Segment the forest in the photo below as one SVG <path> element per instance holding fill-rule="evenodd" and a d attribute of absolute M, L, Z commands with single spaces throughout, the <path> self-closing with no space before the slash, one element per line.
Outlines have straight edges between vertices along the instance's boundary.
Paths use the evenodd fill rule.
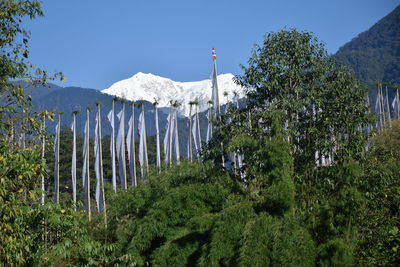
<path fill-rule="evenodd" d="M 390 13 L 366 31 L 361 33 L 355 38 L 340 48 L 333 56 L 339 63 L 350 66 L 356 77 L 362 81 L 372 89 L 376 88 L 375 81 L 384 81 L 393 84 L 400 83 L 400 49 L 399 51 L 400 35 L 398 30 L 400 27 L 400 5 Z M 375 90 L 371 90 L 371 95 L 375 97 Z"/>
<path fill-rule="evenodd" d="M 0 95 L 1 99 L 0 114 L 0 266 L 400 266 L 400 122 L 396 120 L 379 130 L 375 127 L 377 117 L 366 104 L 369 89 L 356 78 L 348 68 L 338 65 L 327 53 L 322 43 L 312 33 L 290 29 L 267 33 L 262 43 L 256 46 L 236 81 L 246 88 L 246 104 L 239 108 L 232 104 L 220 118 L 214 121 L 215 131 L 210 142 L 204 145 L 199 158 L 193 161 L 183 160 L 178 164 L 163 167 L 159 173 L 155 166 L 155 138 L 148 139 L 150 170 L 137 186 L 114 192 L 108 179 L 111 175 L 109 152 L 109 137 L 103 137 L 106 214 L 98 214 L 93 205 L 91 221 L 83 209 L 81 179 L 78 179 L 78 206 L 76 212 L 72 204 L 70 170 L 72 135 L 69 129 L 62 129 L 60 149 L 61 198 L 58 204 L 52 201 L 52 185 L 54 162 L 52 137 L 42 130 L 43 119 L 54 120 L 56 115 L 50 111 L 33 112 L 30 96 L 24 93 L 24 84 L 14 82 L 21 79 L 32 85 L 45 85 L 49 81 L 64 78 L 62 73 L 51 74 L 29 63 L 29 33 L 23 27 L 23 20 L 44 15 L 39 1 L 0 1 Z M 14 135 L 23 130 L 27 137 L 26 146 L 20 146 Z M 40 202 L 42 178 L 48 186 L 45 205 Z M 78 178 L 81 174 L 82 154 L 78 151 Z M 47 143 L 44 158 L 42 154 L 43 137 Z M 239 157 L 244 161 L 238 166 L 233 158 Z M 82 137 L 77 137 L 78 148 L 82 147 Z M 92 174 L 91 183 L 96 183 Z"/>

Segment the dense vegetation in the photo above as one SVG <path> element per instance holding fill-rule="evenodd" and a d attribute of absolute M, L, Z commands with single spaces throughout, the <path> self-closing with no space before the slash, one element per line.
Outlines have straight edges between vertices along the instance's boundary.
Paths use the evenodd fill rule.
<path fill-rule="evenodd" d="M 374 88 L 375 81 L 383 81 L 392 84 L 400 84 L 400 5 L 397 8 L 378 22 L 368 30 L 362 33 L 339 49 L 337 53 L 333 57 L 340 63 L 350 67 L 354 72 L 357 78 L 367 84 L 370 88 Z M 374 90 L 372 95 L 375 95 Z"/>
<path fill-rule="evenodd" d="M 28 74 L 29 63 L 22 61 L 22 68 L 14 56 L 28 56 L 16 37 L 24 31 L 20 28 L 20 17 L 41 15 L 40 3 L 33 1 L 19 1 L 8 0 L 0 2 L 0 47 L 2 55 L 1 76 L 2 96 L 10 100 L 10 104 L 1 108 L 0 176 L 0 266 L 146 266 L 150 265 L 167 266 L 398 266 L 400 262 L 400 143 L 400 122 L 394 121 L 393 126 L 379 133 L 368 134 L 361 130 L 374 120 L 365 105 L 368 90 L 347 71 L 337 66 L 328 56 L 322 44 L 310 33 L 286 30 L 268 34 L 262 44 L 254 49 L 242 76 L 237 78 L 238 82 L 247 87 L 247 106 L 240 109 L 230 106 L 228 114 L 219 121 L 213 139 L 204 151 L 201 162 L 192 163 L 186 162 L 165 169 L 159 174 L 152 170 L 138 186 L 114 193 L 107 183 L 106 196 L 108 221 L 106 226 L 101 216 L 94 216 L 90 222 L 82 211 L 73 212 L 68 186 L 69 168 L 66 164 L 60 172 L 64 179 L 64 193 L 59 204 L 39 204 L 40 184 L 43 175 L 51 185 L 51 144 L 48 148 L 48 161 L 41 159 L 39 120 L 29 113 L 30 108 L 21 86 L 10 82 L 15 79 L 33 78 Z M 69 130 L 63 130 L 61 163 L 69 162 L 71 145 Z M 25 148 L 18 146 L 13 134 L 25 128 L 30 137 Z M 232 162 L 232 158 L 239 155 L 244 159 L 244 164 L 239 166 Z M 23 125 L 17 124 L 22 113 L 26 118 Z M 105 167 L 105 177 L 109 176 L 109 168 Z M 223 157 L 226 168 L 220 166 Z M 47 74 L 39 80 L 45 82 Z"/>

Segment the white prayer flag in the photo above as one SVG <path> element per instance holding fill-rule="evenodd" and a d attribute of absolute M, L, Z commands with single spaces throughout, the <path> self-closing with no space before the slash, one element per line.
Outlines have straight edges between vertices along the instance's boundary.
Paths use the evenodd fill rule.
<path fill-rule="evenodd" d="M 207 130 L 206 137 L 206 143 L 207 143 L 211 140 L 212 136 L 212 122 L 210 114 L 211 114 L 211 110 L 209 107 L 209 110 L 207 114 L 206 115 L 206 116 L 208 120 Z"/>
<path fill-rule="evenodd" d="M 100 138 L 101 134 L 100 132 L 101 130 L 99 126 L 99 121 L 100 119 L 98 111 L 96 114 L 95 135 L 94 146 L 95 160 L 95 164 L 96 186 L 96 190 L 95 195 L 97 204 L 97 208 L 99 213 L 102 213 L 104 209 L 104 199 L 102 187 L 102 182 L 101 157 L 100 142 L 101 142 Z"/>
<path fill-rule="evenodd" d="M 389 100 L 388 91 L 386 86 L 386 94 L 384 102 L 387 119 L 389 123 L 390 127 L 391 127 L 391 114 Z"/>
<path fill-rule="evenodd" d="M 133 186 L 137 186 L 136 179 L 135 157 L 135 151 L 134 146 L 135 148 L 134 139 L 134 121 L 133 117 L 134 115 L 133 113 L 129 120 L 128 125 L 129 127 L 126 140 L 128 152 L 128 158 L 130 174 L 132 180 L 132 184 Z"/>
<path fill-rule="evenodd" d="M 161 169 L 161 160 L 160 149 L 159 128 L 158 113 L 158 109 L 156 105 L 155 110 L 155 117 L 156 135 L 156 164 L 158 169 Z"/>
<path fill-rule="evenodd" d="M 165 135 L 164 140 L 164 153 L 166 166 L 169 162 L 169 158 L 170 150 L 169 152 L 170 144 L 170 131 L 171 127 L 170 123 L 171 115 L 171 111 L 170 113 L 167 117 L 167 122 Z"/>
<path fill-rule="evenodd" d="M 380 108 L 380 101 L 381 95 L 380 97 L 380 92 L 378 91 L 376 98 L 375 108 L 375 112 L 379 114 L 381 109 Z"/>
<path fill-rule="evenodd" d="M 57 125 L 56 123 L 55 130 L 54 150 L 55 157 L 54 166 L 54 199 L 55 203 L 59 203 L 59 148 L 60 128 L 60 116 Z"/>
<path fill-rule="evenodd" d="M 125 133 L 124 127 L 125 121 L 125 103 L 123 103 L 123 106 L 121 110 L 117 115 L 117 117 L 120 121 L 119 130 L 118 129 L 116 144 L 119 169 L 119 176 L 121 181 L 121 185 L 124 190 L 128 189 L 127 188 L 126 172 L 125 151 L 125 137 L 124 139 Z"/>
<path fill-rule="evenodd" d="M 146 143 L 145 145 L 146 139 L 145 134 L 146 136 L 145 128 L 146 126 L 145 125 L 144 112 L 142 111 L 139 117 L 139 120 L 138 129 L 140 137 L 139 146 L 139 161 L 141 168 L 141 169 L 142 178 L 144 178 L 144 173 L 146 156 L 145 153 L 146 153 L 145 148 L 146 150 Z"/>
<path fill-rule="evenodd" d="M 177 121 L 178 123 L 177 115 L 177 111 L 178 110 L 174 109 L 174 130 L 175 134 L 174 139 L 175 145 L 175 149 L 176 161 L 178 165 L 180 162 L 180 148 L 179 141 L 178 130 L 178 126 Z"/>
<path fill-rule="evenodd" d="M 400 112 L 399 108 L 400 106 L 399 100 L 398 97 L 398 93 L 396 90 L 396 93 L 391 105 L 392 105 L 393 110 L 394 114 L 394 118 L 395 116 L 398 120 L 399 119 L 398 116 Z"/>
<path fill-rule="evenodd" d="M 85 189 L 85 182 L 87 178 L 87 168 L 88 150 L 88 137 L 89 127 L 89 123 L 88 119 L 85 123 L 84 133 L 85 137 L 84 136 L 83 154 L 83 158 L 82 177 L 82 184 Z"/>
<path fill-rule="evenodd" d="M 83 161 L 82 176 L 83 186 L 85 194 L 84 204 L 85 206 L 85 210 L 89 217 L 90 219 L 90 190 L 89 169 L 89 110 L 87 110 L 85 126 L 84 130 L 85 138 L 84 136 L 83 157 Z"/>
<path fill-rule="evenodd" d="M 216 56 L 216 53 L 214 48 L 212 49 L 213 59 L 213 68 L 211 77 L 212 81 L 212 101 L 214 109 L 214 119 L 217 119 L 219 115 L 220 112 L 219 99 L 218 85 L 217 78 Z"/>
<path fill-rule="evenodd" d="M 111 156 L 112 174 L 112 184 L 114 192 L 116 192 L 116 187 L 117 189 L 116 182 L 116 169 L 115 150 L 115 129 L 114 110 L 114 100 L 112 104 L 112 108 L 110 111 L 107 116 L 109 123 L 110 121 L 111 128 L 112 132 L 111 130 L 110 149 Z"/>
<path fill-rule="evenodd" d="M 194 116 L 193 117 L 192 130 L 191 128 L 194 144 L 194 145 L 197 155 L 199 151 L 198 141 L 198 137 L 197 134 L 198 136 L 197 123 L 197 117 L 198 115 Z"/>
<path fill-rule="evenodd" d="M 73 115 L 73 120 L 71 125 L 71 129 L 73 133 L 73 144 L 72 157 L 71 172 L 72 184 L 73 196 L 74 210 L 76 210 L 76 117 L 74 113 Z"/>

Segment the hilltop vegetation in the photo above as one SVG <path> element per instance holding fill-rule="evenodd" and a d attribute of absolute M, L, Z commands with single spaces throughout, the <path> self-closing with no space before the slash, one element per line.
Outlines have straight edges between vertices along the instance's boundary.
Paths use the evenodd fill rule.
<path fill-rule="evenodd" d="M 374 88 L 375 81 L 381 81 L 393 84 L 400 84 L 400 5 L 394 10 L 383 18 L 368 30 L 360 34 L 348 43 L 341 47 L 333 57 L 340 63 L 350 67 L 354 72 L 357 78 L 367 84 L 370 88 Z"/>

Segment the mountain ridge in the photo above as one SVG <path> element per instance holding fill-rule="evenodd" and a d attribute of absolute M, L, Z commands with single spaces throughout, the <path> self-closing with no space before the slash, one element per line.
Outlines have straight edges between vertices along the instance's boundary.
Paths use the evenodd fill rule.
<path fill-rule="evenodd" d="M 338 51 L 332 56 L 336 61 L 341 64 L 351 68 L 358 79 L 367 85 L 371 88 L 371 95 L 375 96 L 375 82 L 380 81 L 387 82 L 391 84 L 400 84 L 400 6 L 397 6 L 394 10 L 377 22 L 367 30 L 359 34 L 350 41 L 340 47 Z"/>

